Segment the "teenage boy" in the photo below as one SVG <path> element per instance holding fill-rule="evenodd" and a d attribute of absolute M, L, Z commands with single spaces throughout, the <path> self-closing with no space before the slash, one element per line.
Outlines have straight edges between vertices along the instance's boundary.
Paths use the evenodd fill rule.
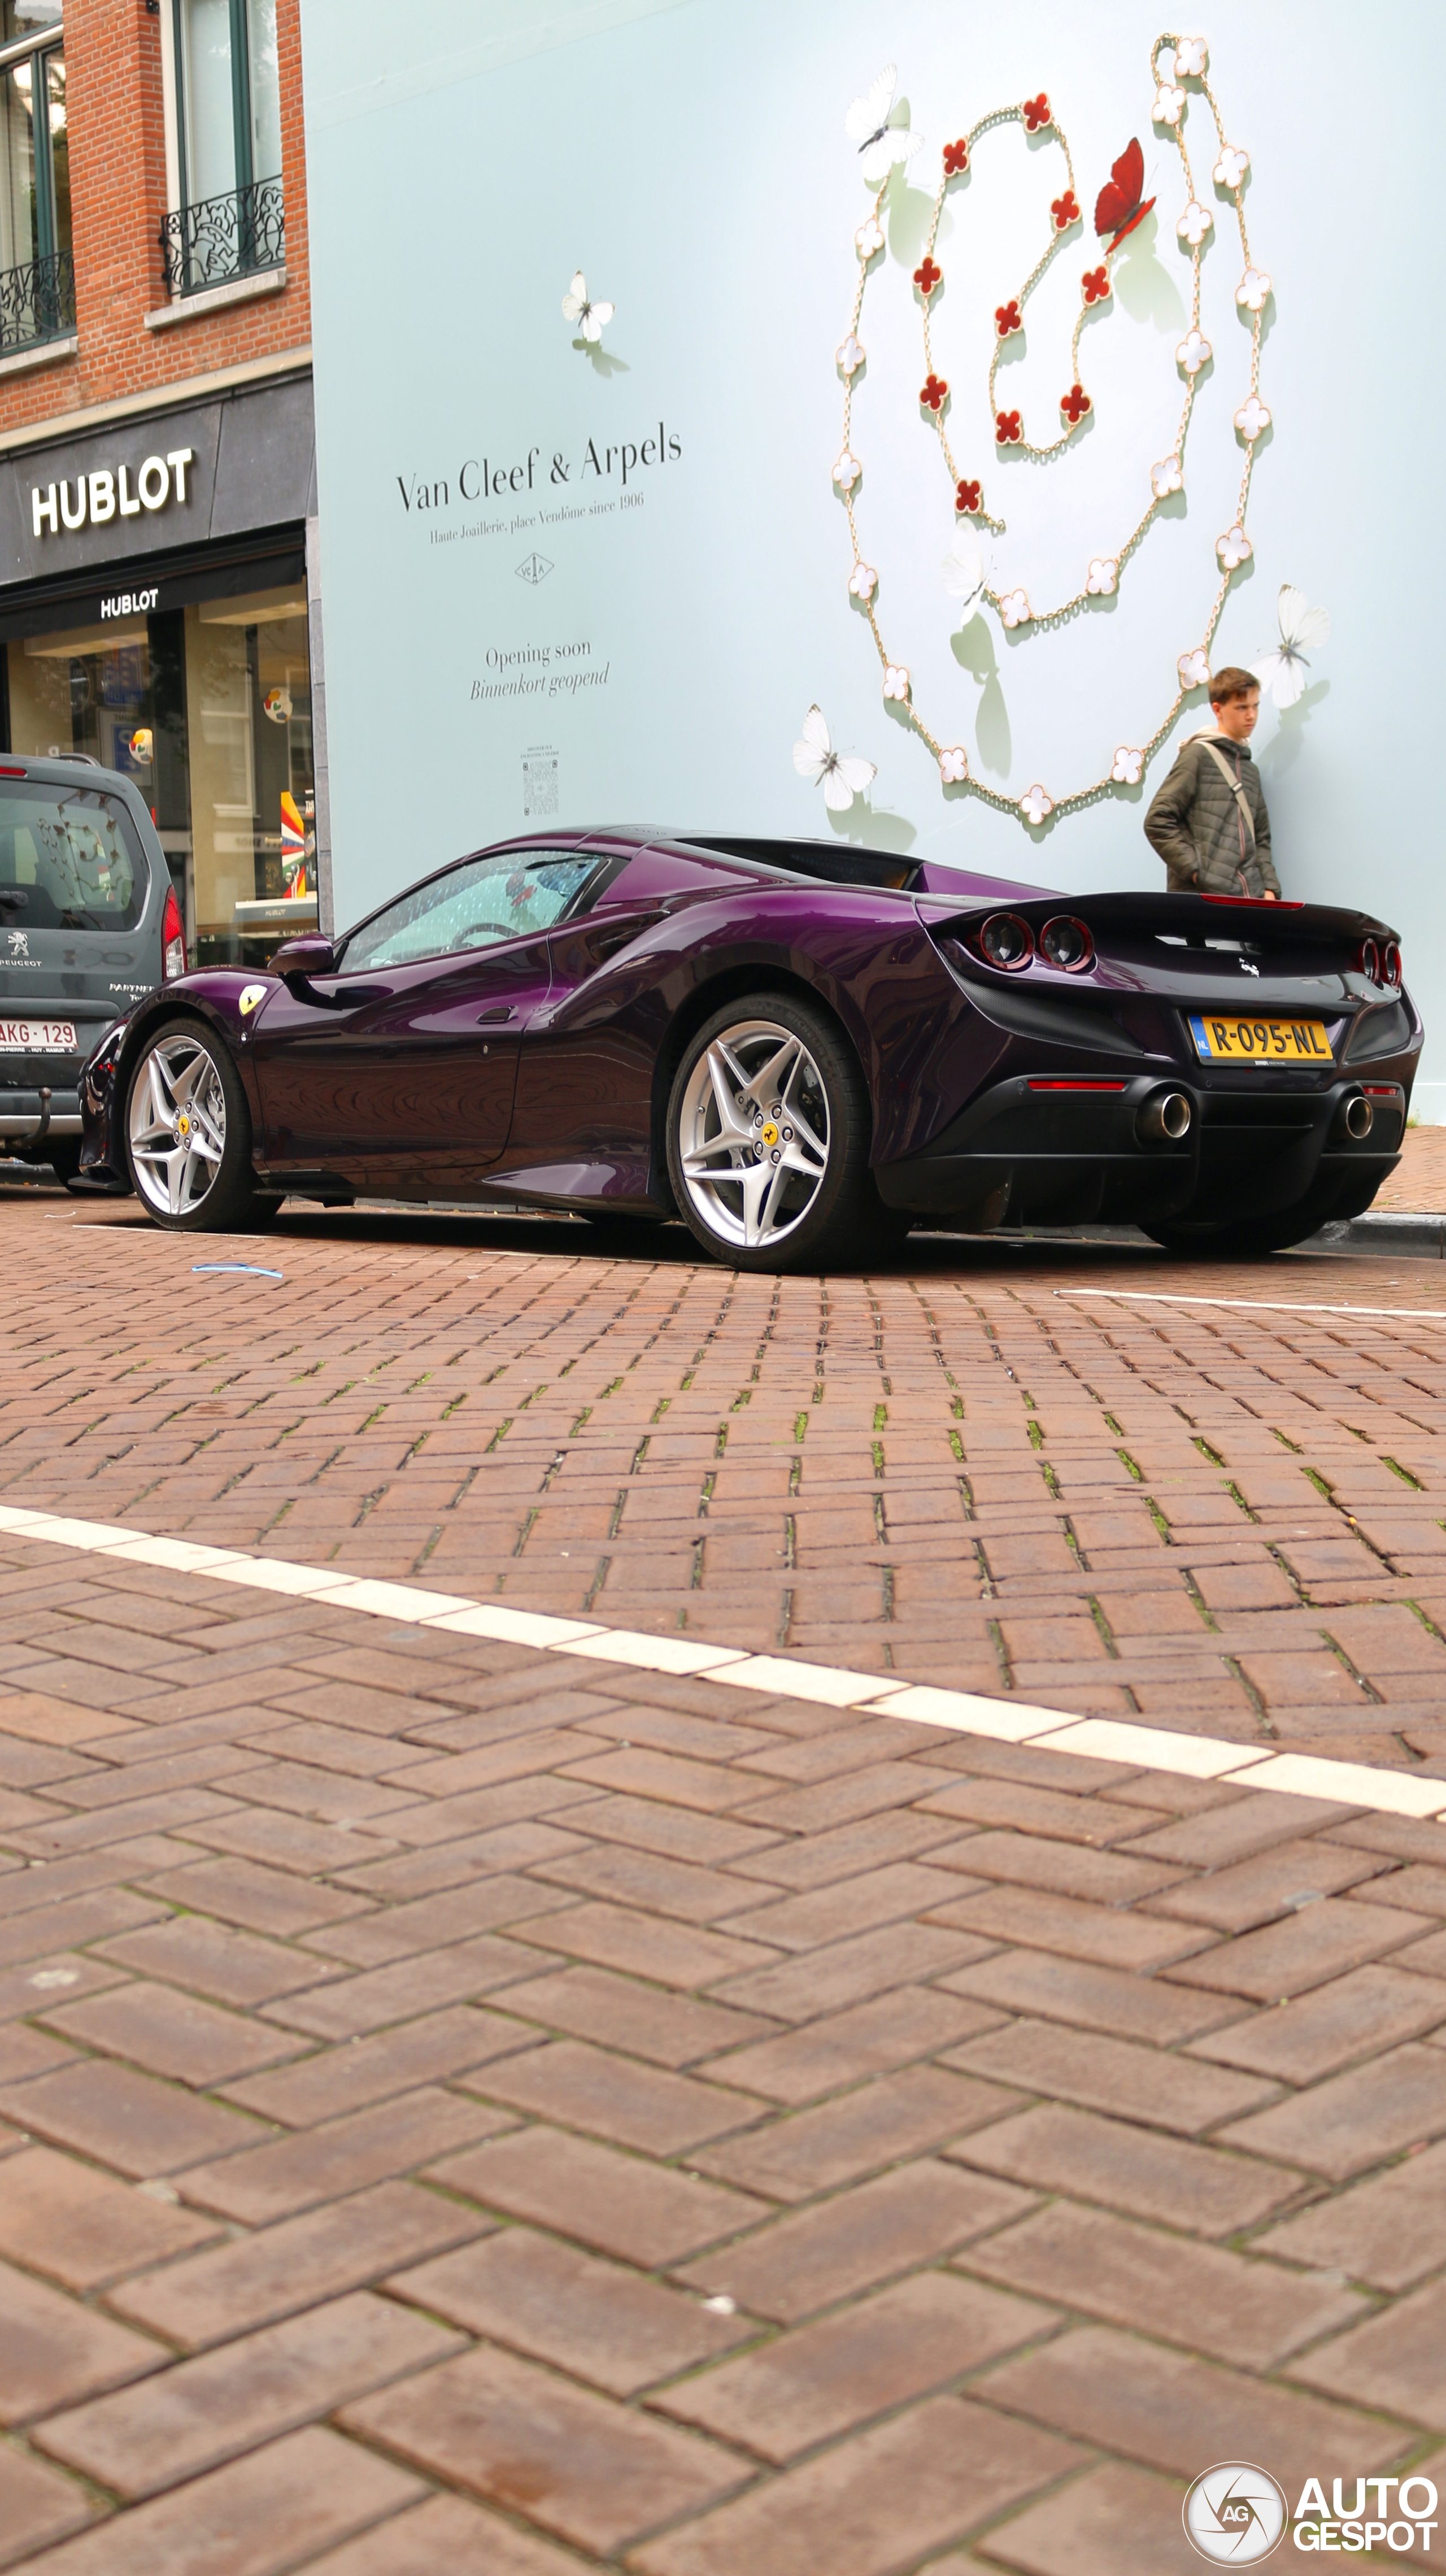
<path fill-rule="evenodd" d="M 1144 824 L 1147 839 L 1166 864 L 1169 890 L 1236 894 L 1277 901 L 1281 892 L 1271 853 L 1270 825 L 1261 783 L 1247 744 L 1259 716 L 1259 682 L 1251 671 L 1231 665 L 1213 676 L 1210 694 L 1214 727 L 1186 743 L 1150 806 Z"/>

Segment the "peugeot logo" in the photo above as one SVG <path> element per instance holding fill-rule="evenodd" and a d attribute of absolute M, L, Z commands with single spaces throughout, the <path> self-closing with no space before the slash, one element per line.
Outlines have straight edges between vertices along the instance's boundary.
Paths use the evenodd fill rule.
<path fill-rule="evenodd" d="M 9 951 L 12 956 L 28 955 L 28 940 L 26 932 L 20 929 L 11 929 L 8 934 Z"/>

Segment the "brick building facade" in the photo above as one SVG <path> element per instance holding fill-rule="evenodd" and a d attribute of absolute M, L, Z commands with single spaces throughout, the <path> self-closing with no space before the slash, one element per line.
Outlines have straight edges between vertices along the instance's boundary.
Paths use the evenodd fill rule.
<path fill-rule="evenodd" d="M 299 0 L 277 0 L 276 19 L 282 179 L 285 210 L 284 268 L 187 296 L 168 294 L 160 237 L 163 218 L 177 206 L 173 0 L 65 0 L 63 25 L 74 269 L 75 330 L 55 345 L 0 354 L 0 442 L 44 426 L 49 433 L 101 405 L 132 406 L 171 390 L 235 379 L 236 371 L 310 365 L 310 322 Z"/>
<path fill-rule="evenodd" d="M 150 800 L 196 954 L 251 958 L 285 926 L 327 917 L 325 800 L 299 0 L 0 0 L 0 720 L 7 749 L 88 758 L 131 774 Z"/>

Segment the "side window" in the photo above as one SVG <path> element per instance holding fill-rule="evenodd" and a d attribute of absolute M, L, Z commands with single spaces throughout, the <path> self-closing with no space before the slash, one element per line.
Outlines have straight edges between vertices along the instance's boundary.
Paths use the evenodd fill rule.
<path fill-rule="evenodd" d="M 481 949 L 548 928 L 560 920 L 598 863 L 594 852 L 575 855 L 502 852 L 467 861 L 384 909 L 347 938 L 341 962 L 342 972 L 352 972 Z"/>

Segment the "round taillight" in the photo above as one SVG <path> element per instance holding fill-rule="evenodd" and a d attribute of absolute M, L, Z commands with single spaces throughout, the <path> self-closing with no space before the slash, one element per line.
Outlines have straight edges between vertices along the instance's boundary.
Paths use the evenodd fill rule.
<path fill-rule="evenodd" d="M 1060 915 L 1047 922 L 1040 932 L 1038 944 L 1040 955 L 1050 965 L 1068 972 L 1077 972 L 1088 968 L 1094 962 L 1094 945 L 1088 926 L 1076 917 Z"/>
<path fill-rule="evenodd" d="M 1381 963 L 1384 979 L 1390 986 L 1400 988 L 1403 975 L 1401 950 L 1398 942 L 1391 940 L 1385 944 L 1382 954 Z"/>
<path fill-rule="evenodd" d="M 999 968 L 1014 970 L 1027 966 L 1034 951 L 1034 938 L 1029 924 L 1018 915 L 1003 913 L 989 917 L 978 934 L 980 948 L 988 962 Z"/>
<path fill-rule="evenodd" d="M 1358 968 L 1362 975 L 1371 982 L 1378 983 L 1382 980 L 1380 951 L 1374 938 L 1368 938 L 1362 943 L 1358 956 Z"/>

